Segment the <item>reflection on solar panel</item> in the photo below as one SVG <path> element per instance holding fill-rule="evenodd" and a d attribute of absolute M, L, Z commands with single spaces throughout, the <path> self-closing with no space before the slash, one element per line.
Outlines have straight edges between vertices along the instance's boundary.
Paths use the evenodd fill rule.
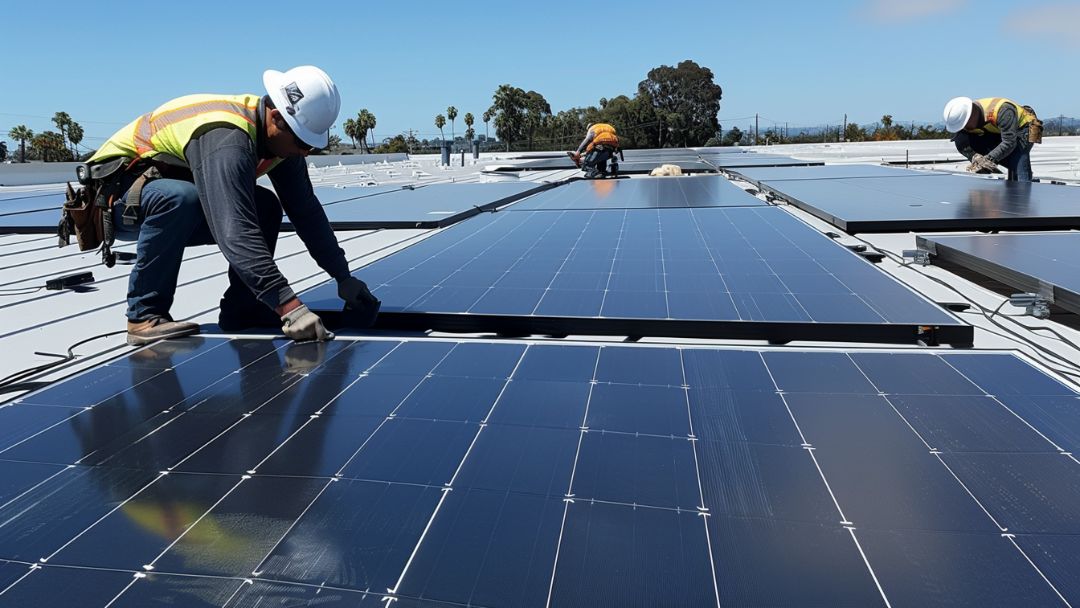
<path fill-rule="evenodd" d="M 876 177 L 764 182 L 760 185 L 802 209 L 850 233 L 867 232 L 902 232 L 914 230 L 1046 229 L 1080 227 L 1080 188 L 1038 183 L 1013 182 L 954 175 L 928 175 L 919 177 Z"/>
<path fill-rule="evenodd" d="M 714 166 L 724 169 L 730 168 L 749 167 L 805 166 L 823 165 L 824 162 L 799 160 L 787 156 L 757 153 L 735 154 L 704 154 L 700 156 L 706 161 Z"/>
<path fill-rule="evenodd" d="M 573 182 L 531 197 L 511 207 L 511 211 L 528 210 L 609 209 L 654 208 L 725 207 L 732 206 L 765 206 L 765 202 L 749 194 L 721 176 L 710 175 L 675 178 L 645 178 L 625 180 L 590 180 Z"/>
<path fill-rule="evenodd" d="M 918 246 L 935 254 L 938 259 L 957 264 L 1022 291 L 1039 294 L 1053 303 L 1080 315 L 1080 264 L 1076 252 L 1080 251 L 1080 233 L 1064 233 L 917 237 Z"/>
<path fill-rule="evenodd" d="M 785 167 L 755 167 L 739 168 L 733 172 L 753 183 L 814 179 L 857 178 L 862 177 L 895 177 L 947 175 L 943 173 L 935 173 L 878 165 L 842 164 L 844 165 L 833 165 Z"/>
<path fill-rule="evenodd" d="M 436 184 L 413 188 L 397 188 L 361 198 L 346 198 L 327 203 L 323 200 L 325 212 L 333 227 L 339 230 L 351 230 L 389 228 L 434 228 L 447 226 L 487 210 L 492 210 L 519 200 L 533 193 L 552 187 L 550 184 L 499 182 L 495 183 Z M 358 190 L 351 190 L 355 197 Z M 288 229 L 292 229 L 291 224 L 286 223 Z"/>
<path fill-rule="evenodd" d="M 1080 601 L 1072 560 L 1080 519 L 1080 469 L 1068 453 L 1078 449 L 1076 394 L 1008 353 L 765 351 L 623 346 L 586 346 L 420 340 L 292 344 L 255 340 L 187 339 L 157 345 L 0 408 L 0 562 L 0 604 L 7 606 L 116 606 L 384 606 L 389 598 L 408 606 L 672 605 L 695 606 L 1049 605 Z"/>
<path fill-rule="evenodd" d="M 801 339 L 888 342 L 939 341 L 943 343 L 971 343 L 972 328 L 777 207 L 695 209 L 574 211 L 488 214 L 434 236 L 357 271 L 382 301 L 381 326 L 526 334 L 643 335 L 740 338 L 785 341 Z M 308 306 L 332 318 L 342 309 L 332 281 L 301 294 Z"/>

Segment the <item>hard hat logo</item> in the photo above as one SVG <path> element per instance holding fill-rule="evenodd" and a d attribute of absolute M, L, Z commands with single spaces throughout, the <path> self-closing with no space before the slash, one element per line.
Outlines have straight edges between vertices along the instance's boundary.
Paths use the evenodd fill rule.
<path fill-rule="evenodd" d="M 283 91 L 289 102 L 287 110 L 290 114 L 295 114 L 296 110 L 295 105 L 304 98 L 304 95 L 295 82 L 293 82 L 283 87 Z"/>

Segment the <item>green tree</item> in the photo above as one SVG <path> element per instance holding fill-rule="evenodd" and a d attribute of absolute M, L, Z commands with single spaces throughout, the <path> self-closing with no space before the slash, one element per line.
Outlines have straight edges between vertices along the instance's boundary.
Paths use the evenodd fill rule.
<path fill-rule="evenodd" d="M 26 147 L 25 145 L 27 140 L 32 140 L 35 136 L 34 132 L 24 125 L 19 125 L 10 129 L 8 135 L 12 140 L 19 141 L 20 145 L 20 162 L 25 163 L 26 161 Z"/>
<path fill-rule="evenodd" d="M 732 146 L 740 143 L 744 134 L 738 127 L 732 127 L 724 136 L 722 140 L 722 145 L 727 146 Z"/>
<path fill-rule="evenodd" d="M 475 133 L 472 127 L 475 121 L 475 118 L 472 113 L 468 112 L 464 115 L 463 120 L 467 128 L 466 133 L 466 140 L 471 143 L 474 137 Z"/>
<path fill-rule="evenodd" d="M 7 142 L 0 141 L 0 162 L 6 161 L 8 156 L 8 149 Z"/>
<path fill-rule="evenodd" d="M 374 152 L 379 154 L 396 153 L 406 153 L 410 152 L 410 147 L 408 141 L 404 135 L 399 134 L 391 138 L 386 139 L 378 146 L 374 148 Z"/>
<path fill-rule="evenodd" d="M 65 112 L 56 112 L 52 118 L 52 122 L 56 125 L 60 132 L 62 145 L 66 146 L 66 134 L 68 126 L 72 123 L 71 117 Z"/>
<path fill-rule="evenodd" d="M 447 109 L 447 117 L 450 121 L 452 130 L 452 135 L 451 139 L 452 143 L 455 139 L 454 122 L 458 115 L 458 111 L 455 106 L 449 106 Z"/>
<path fill-rule="evenodd" d="M 443 140 L 445 139 L 443 129 L 446 123 L 445 117 L 441 114 L 437 114 L 434 121 L 435 126 L 440 130 L 440 139 Z"/>
<path fill-rule="evenodd" d="M 675 67 L 663 65 L 649 71 L 645 80 L 638 84 L 638 94 L 649 98 L 658 116 L 656 138 L 658 145 L 699 146 L 716 133 L 719 128 L 717 116 L 723 89 L 713 81 L 713 72 L 691 60 L 684 60 Z M 664 129 L 670 129 L 670 134 L 665 136 Z"/>
<path fill-rule="evenodd" d="M 485 139 L 489 138 L 488 125 L 492 117 L 492 113 L 490 111 L 485 111 L 482 115 L 482 121 L 485 125 Z"/>
<path fill-rule="evenodd" d="M 551 115 L 551 109 L 550 105 L 540 93 L 531 90 L 524 94 L 524 109 L 523 126 L 528 142 L 528 149 L 532 151 L 534 137 L 537 130 L 541 128 L 547 116 Z"/>
<path fill-rule="evenodd" d="M 844 140 L 850 142 L 858 142 L 865 141 L 869 138 L 866 130 L 855 123 L 848 123 L 844 132 Z"/>
<path fill-rule="evenodd" d="M 66 149 L 64 138 L 59 133 L 52 131 L 46 131 L 34 136 L 31 144 L 37 150 L 44 162 L 48 162 L 51 160 L 61 160 Z"/>
<path fill-rule="evenodd" d="M 502 84 L 498 88 L 493 96 L 493 105 L 488 111 L 491 115 L 495 123 L 497 137 L 503 141 L 508 152 L 513 141 L 519 138 L 524 129 L 526 93 L 521 89 L 507 84 Z"/>
<path fill-rule="evenodd" d="M 353 149 L 356 149 L 357 121 L 351 118 L 344 120 L 343 127 L 343 131 L 346 136 L 350 137 Z"/>
<path fill-rule="evenodd" d="M 84 137 L 84 131 L 79 123 L 72 121 L 68 126 L 68 134 L 67 136 L 69 141 L 73 147 L 73 155 L 77 160 L 79 155 L 77 154 L 78 147 Z"/>

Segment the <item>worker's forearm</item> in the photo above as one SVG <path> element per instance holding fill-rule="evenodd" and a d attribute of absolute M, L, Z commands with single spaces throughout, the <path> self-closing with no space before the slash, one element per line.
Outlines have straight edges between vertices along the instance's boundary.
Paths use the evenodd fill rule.
<path fill-rule="evenodd" d="M 305 163 L 302 158 L 290 158 L 279 163 L 269 175 L 286 213 L 298 234 L 316 263 L 333 278 L 340 281 L 350 275 L 348 264 L 345 254 L 338 242 L 323 208 L 314 193 Z"/>

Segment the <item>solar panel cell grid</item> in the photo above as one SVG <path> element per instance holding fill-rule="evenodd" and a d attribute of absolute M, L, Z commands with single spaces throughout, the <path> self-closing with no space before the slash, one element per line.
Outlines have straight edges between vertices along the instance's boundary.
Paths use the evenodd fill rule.
<path fill-rule="evenodd" d="M 929 605 L 1035 601 L 1041 606 L 1076 592 L 1070 571 L 1059 563 L 1078 524 L 1075 462 L 1038 431 L 1043 421 L 1004 407 L 1022 381 L 1055 399 L 1077 396 L 1009 354 L 862 353 L 421 341 L 338 342 L 334 351 L 209 339 L 161 344 L 146 350 L 166 369 L 198 368 L 212 374 L 213 384 L 237 375 L 236 395 L 251 394 L 247 411 L 221 408 L 218 415 L 232 418 L 231 429 L 178 452 L 163 445 L 153 467 L 105 462 L 99 466 L 13 462 L 0 450 L 5 482 L 0 488 L 0 605 L 64 606 L 75 588 L 92 605 L 209 604 L 230 596 L 250 601 L 305 600 L 307 589 L 325 589 L 320 603 L 353 605 L 399 598 L 404 605 L 538 605 L 623 600 L 686 605 Z M 151 445 L 181 418 L 198 418 L 198 405 L 177 412 L 168 399 L 140 400 L 131 380 L 175 382 L 127 358 L 107 367 L 120 375 L 85 374 L 66 382 L 65 395 L 104 381 L 142 407 L 123 418 L 110 413 L 110 390 L 67 423 L 88 437 L 157 421 L 159 429 L 128 440 Z M 258 378 L 275 368 L 286 377 L 299 365 L 308 371 L 295 377 L 296 394 L 264 395 Z M 499 391 L 423 391 L 449 379 L 498 386 Z M 215 474 L 184 472 L 182 466 L 199 461 L 224 463 Z M 232 462 L 246 453 L 253 472 L 234 471 Z M 234 366 L 199 364 L 231 352 Z M 61 409 L 19 402 L 0 409 Z"/>

